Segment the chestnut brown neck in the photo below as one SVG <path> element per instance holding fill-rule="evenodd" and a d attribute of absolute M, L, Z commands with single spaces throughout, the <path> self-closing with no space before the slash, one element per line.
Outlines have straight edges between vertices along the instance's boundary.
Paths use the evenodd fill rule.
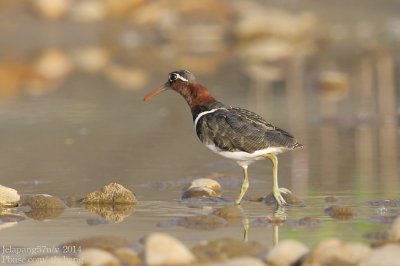
<path fill-rule="evenodd" d="M 173 89 L 183 96 L 184 98 L 187 102 L 190 107 L 190 108 L 194 108 L 196 106 L 201 106 L 215 101 L 215 98 L 211 95 L 207 89 L 200 84 L 198 83 L 180 83 L 174 85 Z"/>

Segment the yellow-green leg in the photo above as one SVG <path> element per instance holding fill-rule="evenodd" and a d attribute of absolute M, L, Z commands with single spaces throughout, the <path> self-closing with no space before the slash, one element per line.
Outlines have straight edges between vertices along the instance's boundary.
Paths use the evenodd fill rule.
<path fill-rule="evenodd" d="M 272 161 L 273 167 L 273 186 L 272 190 L 273 194 L 274 197 L 277 202 L 278 206 L 282 206 L 287 204 L 283 197 L 282 198 L 281 192 L 286 194 L 287 193 L 291 193 L 288 189 L 284 188 L 279 188 L 278 183 L 278 178 L 277 174 L 278 168 L 278 159 L 276 155 L 272 154 L 268 154 L 264 156 L 268 158 Z"/>
<path fill-rule="evenodd" d="M 242 184 L 240 193 L 235 203 L 238 205 L 239 205 L 241 201 L 249 186 L 249 183 L 247 171 L 248 166 L 242 166 L 242 167 L 244 171 L 244 179 Z"/>

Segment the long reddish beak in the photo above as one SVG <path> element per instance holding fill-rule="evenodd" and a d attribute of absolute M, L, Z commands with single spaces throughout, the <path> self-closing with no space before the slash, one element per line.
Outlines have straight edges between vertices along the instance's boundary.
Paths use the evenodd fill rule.
<path fill-rule="evenodd" d="M 162 86 L 158 88 L 153 90 L 144 96 L 144 101 L 148 101 L 149 100 L 153 97 L 168 89 L 168 88 L 165 84 L 163 85 Z"/>

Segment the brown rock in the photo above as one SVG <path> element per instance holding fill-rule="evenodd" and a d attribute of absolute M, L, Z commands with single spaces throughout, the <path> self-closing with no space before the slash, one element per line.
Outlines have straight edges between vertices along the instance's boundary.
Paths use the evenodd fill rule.
<path fill-rule="evenodd" d="M 133 213 L 135 209 L 135 205 L 131 204 L 84 204 L 85 208 L 89 211 L 98 215 L 105 219 L 107 221 L 117 223 L 122 221 L 126 218 L 133 214 Z"/>
<path fill-rule="evenodd" d="M 354 214 L 353 210 L 349 207 L 341 206 L 334 205 L 329 207 L 324 210 L 325 214 L 329 215 L 332 218 L 339 220 L 349 220 L 353 218 Z"/>
<path fill-rule="evenodd" d="M 135 204 L 136 200 L 135 196 L 132 192 L 121 185 L 116 183 L 110 183 L 102 188 L 98 191 L 93 192 L 85 196 L 82 203 L 87 204 Z"/>
<path fill-rule="evenodd" d="M 303 202 L 297 197 L 294 194 L 290 193 L 281 193 L 282 196 L 288 205 L 301 205 Z M 268 205 L 275 205 L 276 203 L 276 201 L 272 193 L 272 192 L 266 196 L 264 200 L 264 202 Z"/>
<path fill-rule="evenodd" d="M 114 251 L 114 255 L 121 261 L 123 265 L 130 266 L 137 266 L 141 265 L 141 262 L 139 257 L 137 253 L 131 249 L 129 248 L 120 248 L 115 250 Z"/>
<path fill-rule="evenodd" d="M 56 197 L 50 195 L 44 194 L 37 194 L 39 195 L 26 196 L 21 199 L 21 206 L 29 207 L 29 211 L 25 212 L 26 215 L 31 218 L 37 220 L 42 220 L 53 219 L 57 217 L 63 213 L 66 206 L 62 200 Z"/>
<path fill-rule="evenodd" d="M 182 218 L 177 221 L 177 225 L 192 229 L 210 230 L 218 228 L 226 225 L 227 221 L 224 219 L 218 216 L 214 215 L 195 215 L 197 216 L 186 217 Z"/>
<path fill-rule="evenodd" d="M 205 187 L 195 187 L 185 190 L 182 194 L 182 199 L 186 199 L 205 198 L 216 198 L 220 197 L 220 194 L 209 188 Z"/>
<path fill-rule="evenodd" d="M 192 252 L 197 258 L 199 262 L 220 261 L 228 259 L 228 258 L 243 257 L 249 256 L 250 257 L 260 257 L 265 256 L 266 250 L 263 246 L 256 242 L 244 242 L 240 240 L 234 239 L 225 238 L 217 240 L 198 244 L 192 248 Z"/>
<path fill-rule="evenodd" d="M 212 214 L 220 217 L 228 221 L 228 224 L 234 224 L 242 217 L 242 213 L 239 207 L 237 206 L 226 206 L 228 207 L 223 207 L 215 210 Z"/>

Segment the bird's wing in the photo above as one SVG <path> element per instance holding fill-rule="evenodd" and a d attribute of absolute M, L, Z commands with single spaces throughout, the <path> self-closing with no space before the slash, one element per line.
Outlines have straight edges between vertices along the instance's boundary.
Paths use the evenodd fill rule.
<path fill-rule="evenodd" d="M 242 151 L 250 153 L 271 147 L 275 147 L 291 149 L 296 147 L 297 140 L 287 132 L 274 126 L 266 121 L 260 116 L 248 110 L 237 108 L 229 108 L 225 109 L 221 109 L 209 115 L 204 115 L 199 122 L 197 133 L 201 141 L 206 144 L 214 145 L 218 148 L 224 151 Z"/>

